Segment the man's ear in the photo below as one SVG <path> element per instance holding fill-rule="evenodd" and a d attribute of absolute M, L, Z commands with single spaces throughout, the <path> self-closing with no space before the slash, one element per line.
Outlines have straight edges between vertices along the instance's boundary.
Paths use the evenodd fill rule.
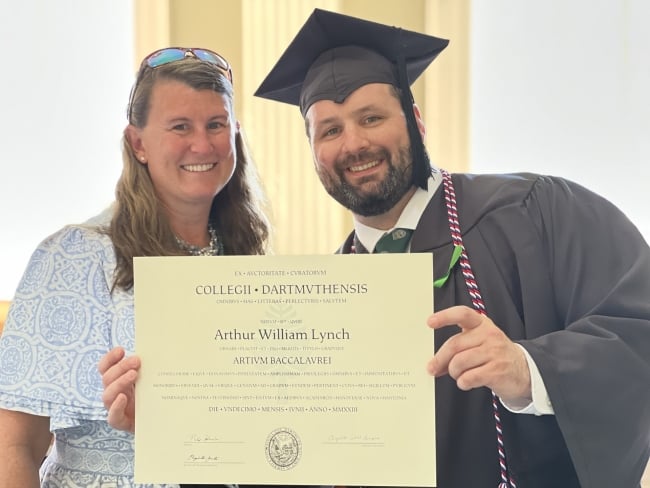
<path fill-rule="evenodd" d="M 425 139 L 426 132 L 426 128 L 422 117 L 419 108 L 417 104 L 413 104 L 413 110 L 417 125 L 419 131 L 423 140 Z"/>
<path fill-rule="evenodd" d="M 143 145 L 141 134 L 139 129 L 131 124 L 129 124 L 124 131 L 127 141 L 131 148 L 138 161 L 143 164 L 147 164 L 147 157 L 146 152 Z"/>

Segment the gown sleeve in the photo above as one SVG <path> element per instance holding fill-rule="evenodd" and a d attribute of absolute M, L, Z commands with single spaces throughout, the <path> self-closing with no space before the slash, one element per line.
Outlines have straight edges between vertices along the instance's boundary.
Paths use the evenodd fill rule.
<path fill-rule="evenodd" d="M 633 486 L 641 476 L 650 451 L 650 251 L 644 239 L 632 223 L 611 203 L 577 184 L 557 178 L 543 177 L 537 181 L 526 204 L 544 251 L 539 257 L 548 269 L 557 315 L 564 325 L 558 330 L 533 339 L 520 341 L 533 358 L 543 378 L 560 427 L 583 486 Z"/>

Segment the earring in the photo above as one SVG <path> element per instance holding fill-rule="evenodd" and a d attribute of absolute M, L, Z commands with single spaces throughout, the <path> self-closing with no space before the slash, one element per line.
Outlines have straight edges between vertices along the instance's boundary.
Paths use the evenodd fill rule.
<path fill-rule="evenodd" d="M 143 162 L 145 162 L 145 157 L 144 156 L 140 156 L 140 160 Z"/>

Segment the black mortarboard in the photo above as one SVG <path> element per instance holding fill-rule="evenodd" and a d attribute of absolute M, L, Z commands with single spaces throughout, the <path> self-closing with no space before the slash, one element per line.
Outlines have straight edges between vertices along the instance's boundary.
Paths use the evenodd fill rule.
<path fill-rule="evenodd" d="M 431 169 L 412 109 L 413 98 L 409 87 L 448 44 L 447 40 L 416 32 L 319 9 L 315 9 L 255 93 L 256 96 L 300 106 L 303 116 L 311 104 L 319 100 L 330 100 L 340 103 L 357 88 L 369 83 L 388 83 L 402 89 L 401 103 L 406 117 L 411 142 L 414 165 L 414 182 L 424 189 Z"/>

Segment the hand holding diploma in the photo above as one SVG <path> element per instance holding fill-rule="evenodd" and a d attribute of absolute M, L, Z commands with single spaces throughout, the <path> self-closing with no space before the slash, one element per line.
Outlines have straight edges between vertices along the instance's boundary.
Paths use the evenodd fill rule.
<path fill-rule="evenodd" d="M 125 357 L 125 350 L 120 346 L 114 348 L 102 357 L 98 365 L 98 369 L 101 375 L 104 388 L 102 398 L 104 405 L 108 411 L 108 423 L 114 428 L 135 433 L 135 385 L 140 367 L 140 359 L 136 356 Z"/>

